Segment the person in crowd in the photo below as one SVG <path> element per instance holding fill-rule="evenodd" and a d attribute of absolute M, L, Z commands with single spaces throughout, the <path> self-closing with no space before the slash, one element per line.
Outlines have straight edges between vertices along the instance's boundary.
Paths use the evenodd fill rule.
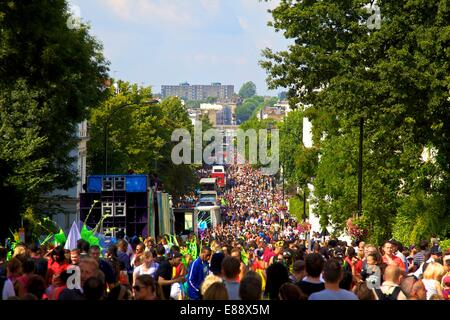
<path fill-rule="evenodd" d="M 80 258 L 84 258 L 89 256 L 90 245 L 89 242 L 83 239 L 79 239 L 77 242 L 77 249 L 81 250 L 80 251 Z"/>
<path fill-rule="evenodd" d="M 163 292 L 164 299 L 169 300 L 171 296 L 171 285 L 178 283 L 182 283 L 186 280 L 184 276 L 179 277 L 172 280 L 173 272 L 173 268 L 178 266 L 181 262 L 182 257 L 181 253 L 169 253 L 168 257 L 160 263 L 154 275 L 154 277 L 159 285 L 162 289 L 162 294 Z"/>
<path fill-rule="evenodd" d="M 239 281 L 238 281 L 240 274 L 240 261 L 236 258 L 232 256 L 224 258 L 222 262 L 222 269 L 223 281 L 227 290 L 228 294 L 230 300 L 239 300 Z"/>
<path fill-rule="evenodd" d="M 130 257 L 127 252 L 128 252 L 128 242 L 124 239 L 119 239 L 117 242 L 117 255 L 118 259 L 121 263 L 129 278 L 130 279 L 132 278 L 133 270 L 131 266 L 131 262 Z"/>
<path fill-rule="evenodd" d="M 363 270 L 367 269 L 367 264 L 366 260 L 368 255 L 372 253 L 378 253 L 377 249 L 374 245 L 370 244 L 365 244 L 363 250 L 359 250 L 362 252 L 362 257 L 355 264 L 354 271 L 354 275 L 357 280 L 361 280 L 361 274 Z"/>
<path fill-rule="evenodd" d="M 400 285 L 401 290 L 404 294 L 408 300 L 418 300 L 418 294 L 417 290 L 418 289 L 414 290 L 415 286 L 417 289 L 416 283 L 422 280 L 418 280 L 411 274 L 408 275 L 402 278 Z M 426 298 L 426 291 L 424 296 L 423 295 L 423 300 L 427 299 Z M 424 286 L 423 289 L 425 292 L 426 290 Z"/>
<path fill-rule="evenodd" d="M 161 289 L 157 281 L 151 276 L 147 274 L 144 274 L 137 277 L 134 285 L 133 286 L 133 292 L 135 300 L 164 300 L 164 295 L 161 291 Z"/>
<path fill-rule="evenodd" d="M 105 295 L 104 287 L 105 285 L 101 278 L 97 277 L 90 277 L 84 282 L 83 287 L 83 292 L 85 300 L 94 301 L 96 301 L 103 300 Z"/>
<path fill-rule="evenodd" d="M 48 261 L 47 283 L 50 284 L 54 281 L 58 279 L 59 275 L 64 271 L 66 270 L 69 265 L 67 261 L 66 261 L 64 248 L 62 246 L 58 246 L 53 249 L 50 259 Z"/>
<path fill-rule="evenodd" d="M 200 288 L 202 283 L 208 274 L 209 272 L 209 266 L 208 262 L 211 257 L 211 249 L 208 247 L 202 247 L 202 249 L 199 257 L 192 263 L 188 272 L 188 279 L 187 277 L 188 285 L 188 295 L 191 300 L 200 300 Z"/>
<path fill-rule="evenodd" d="M 446 272 L 444 267 L 440 263 L 436 262 L 431 262 L 428 266 L 423 274 L 422 282 L 423 282 L 427 292 L 426 296 L 427 300 L 431 300 L 431 297 L 435 295 L 441 299 L 444 299 L 443 293 L 443 289 L 441 285 L 441 281 Z"/>
<path fill-rule="evenodd" d="M 203 300 L 229 300 L 229 297 L 227 289 L 224 284 L 225 283 L 219 282 L 214 282 L 208 287 L 203 296 Z"/>
<path fill-rule="evenodd" d="M 131 267 L 135 268 L 139 266 L 142 262 L 141 256 L 142 257 L 143 255 L 145 250 L 145 246 L 144 243 L 140 242 L 136 245 L 135 253 L 130 261 Z"/>
<path fill-rule="evenodd" d="M 446 255 L 444 258 L 444 267 L 446 271 L 446 273 L 442 278 L 441 284 L 443 288 L 443 296 L 444 300 L 450 300 L 450 255 Z"/>
<path fill-rule="evenodd" d="M 340 261 L 334 258 L 331 258 L 325 262 L 323 269 L 323 277 L 325 281 L 325 289 L 318 292 L 313 293 L 309 296 L 308 300 L 358 300 L 358 298 L 353 292 L 340 288 L 339 284 L 343 277 L 343 270 Z"/>
<path fill-rule="evenodd" d="M 78 265 L 80 261 L 81 257 L 81 254 L 80 249 L 77 248 L 70 251 L 70 255 L 71 265 Z"/>
<path fill-rule="evenodd" d="M 34 271 L 36 275 L 39 275 L 45 279 L 47 275 L 48 262 L 47 259 L 43 258 L 42 253 L 41 247 L 37 245 L 32 245 L 30 248 L 30 255 L 31 259 L 33 259 L 35 263 L 35 271 Z"/>
<path fill-rule="evenodd" d="M 242 252 L 240 248 L 236 247 L 231 250 L 231 257 L 233 257 L 237 259 L 239 261 L 240 265 L 240 270 L 238 278 L 238 281 L 244 277 L 245 273 L 247 270 L 247 268 L 243 262 L 242 263 L 241 252 Z"/>
<path fill-rule="evenodd" d="M 216 252 L 211 256 L 210 269 L 209 267 L 210 274 L 220 277 L 222 276 L 222 263 L 225 257 L 225 256 L 222 252 L 218 251 L 220 252 Z"/>
<path fill-rule="evenodd" d="M 348 265 L 353 274 L 355 274 L 355 263 L 358 261 L 356 252 L 354 248 L 352 247 L 347 247 L 346 253 L 344 259 L 344 260 Z"/>
<path fill-rule="evenodd" d="M 98 263 L 100 269 L 104 275 L 106 284 L 111 287 L 115 285 L 116 283 L 116 276 L 112 267 L 110 263 L 104 259 L 100 257 L 100 250 L 99 246 L 95 245 L 90 247 L 90 257 L 94 258 Z"/>
<path fill-rule="evenodd" d="M 380 258 L 378 252 L 370 253 L 366 258 L 365 265 L 361 273 L 361 279 L 366 282 L 366 284 L 369 289 L 380 288 L 381 284 L 381 278 L 382 276 L 381 269 L 378 265 Z"/>
<path fill-rule="evenodd" d="M 143 257 L 143 264 L 140 265 L 134 269 L 133 276 L 133 285 L 135 282 L 137 277 L 144 274 L 147 274 L 153 277 L 154 277 L 157 270 L 158 270 L 159 264 L 155 261 L 154 260 L 153 253 L 150 251 L 145 251 Z"/>
<path fill-rule="evenodd" d="M 267 273 L 267 279 L 265 291 L 265 295 L 271 300 L 279 300 L 279 288 L 284 284 L 290 282 L 289 273 L 286 267 L 282 263 L 275 262 L 267 268 L 266 275 Z"/>
<path fill-rule="evenodd" d="M 16 297 L 16 294 L 14 289 L 14 285 L 12 281 L 5 275 L 0 275 L 0 292 L 1 296 L 0 296 L 2 300 L 7 300 L 12 297 Z"/>
<path fill-rule="evenodd" d="M 85 298 L 83 292 L 84 284 L 86 280 L 92 277 L 96 277 L 101 279 L 99 264 L 97 260 L 93 258 L 89 257 L 85 257 L 80 260 L 79 266 L 80 272 L 79 270 L 80 276 L 80 284 L 79 282 L 80 287 L 76 287 L 77 283 L 75 283 L 75 287 L 71 288 L 67 287 L 59 294 L 58 300 L 84 300 Z"/>
<path fill-rule="evenodd" d="M 208 288 L 214 283 L 219 282 L 223 282 L 223 278 L 215 275 L 213 274 L 209 274 L 202 283 L 201 286 L 201 296 L 204 296 L 205 293 Z"/>
<path fill-rule="evenodd" d="M 304 260 L 296 260 L 293 265 L 293 269 L 294 283 L 296 283 L 296 284 L 302 281 L 306 276 L 306 265 Z"/>
<path fill-rule="evenodd" d="M 59 300 L 59 296 L 63 290 L 67 288 L 67 282 L 69 278 L 69 271 L 71 275 L 72 273 L 72 269 L 75 267 L 69 265 L 68 269 L 62 272 L 59 277 L 59 281 L 58 282 L 54 282 L 51 286 L 47 288 L 46 293 L 47 299 L 50 300 Z"/>
<path fill-rule="evenodd" d="M 396 248 L 394 243 L 390 241 L 386 241 L 383 246 L 383 250 L 384 254 L 382 258 L 383 258 L 383 262 L 387 264 L 388 266 L 393 264 L 397 265 L 400 269 L 402 273 L 405 273 L 406 269 L 404 262 L 400 258 L 395 255 L 395 251 L 394 251 Z"/>
<path fill-rule="evenodd" d="M 23 256 L 27 256 L 28 252 L 27 247 L 25 244 L 21 243 L 15 246 L 14 251 L 12 257 L 15 258 L 13 257 Z"/>
<path fill-rule="evenodd" d="M 286 300 L 290 301 L 303 300 L 307 300 L 307 296 L 301 292 L 300 288 L 294 284 L 292 283 L 285 283 L 280 287 L 279 292 L 279 300 Z"/>
<path fill-rule="evenodd" d="M 430 250 L 425 257 L 424 261 L 425 260 L 414 273 L 414 275 L 417 279 L 422 278 L 422 277 L 428 266 L 430 264 L 434 262 L 439 262 L 442 257 L 442 252 L 440 248 L 436 245 L 433 245 Z"/>
<path fill-rule="evenodd" d="M 375 295 L 377 300 L 407 300 L 406 295 L 402 291 L 400 284 L 403 274 L 403 270 L 395 263 L 388 264 L 386 268 L 383 276 L 384 280 L 380 288 L 372 289 L 375 291 Z"/>
<path fill-rule="evenodd" d="M 46 289 L 46 284 L 45 280 L 42 276 L 34 274 L 33 274 L 29 276 L 27 283 L 26 294 L 22 297 L 20 298 L 24 299 L 27 295 L 33 295 L 36 299 L 37 300 L 42 300 L 46 299 L 45 293 Z"/>
<path fill-rule="evenodd" d="M 408 263 L 404 254 L 403 253 L 403 247 L 401 243 L 400 242 L 393 239 L 391 239 L 390 242 L 391 243 L 393 248 L 392 250 L 394 253 L 394 255 L 401 259 L 405 267 L 405 273 L 407 273 L 409 272 L 408 267 Z"/>
<path fill-rule="evenodd" d="M 119 284 L 121 285 L 116 286 L 110 290 L 105 299 L 106 300 L 110 301 L 125 300 L 132 300 L 133 298 L 133 294 L 129 287 L 130 286 Z"/>
<path fill-rule="evenodd" d="M 161 264 L 166 258 L 165 256 L 166 254 L 164 246 L 162 244 L 158 244 L 156 247 L 155 251 L 156 253 L 156 257 L 154 259 L 156 263 Z"/>
<path fill-rule="evenodd" d="M 177 278 L 182 276 L 186 276 L 187 274 L 187 269 L 184 263 L 180 263 L 177 267 L 175 267 L 173 278 Z M 181 253 L 180 247 L 176 245 L 172 245 L 170 249 L 170 252 L 175 253 Z"/>
<path fill-rule="evenodd" d="M 321 254 L 316 253 L 312 253 L 307 255 L 305 259 L 305 263 L 306 277 L 301 280 L 297 284 L 303 293 L 309 297 L 313 293 L 321 291 L 325 289 L 325 286 L 321 279 L 321 273 L 322 273 L 325 262 Z"/>
<path fill-rule="evenodd" d="M 6 259 L 7 257 L 8 251 L 6 248 L 0 247 L 0 276 L 2 276 L 6 277 L 6 276 L 7 270 L 6 272 L 7 263 Z"/>
<path fill-rule="evenodd" d="M 428 241 L 427 240 L 423 240 L 419 242 L 419 247 L 420 251 L 415 254 L 413 259 L 414 267 L 415 270 L 419 269 L 419 268 L 423 262 L 424 263 L 426 259 L 425 258 L 427 254 L 428 245 Z"/>
<path fill-rule="evenodd" d="M 363 281 L 359 281 L 355 286 L 352 291 L 358 298 L 358 300 L 376 300 L 375 296 L 374 291 L 369 288 L 368 289 L 367 283 Z"/>
<path fill-rule="evenodd" d="M 262 298 L 263 289 L 262 284 L 262 280 L 261 275 L 253 271 L 248 271 L 245 275 L 240 282 L 239 289 L 239 294 L 240 300 L 261 300 Z"/>
<path fill-rule="evenodd" d="M 29 258 L 22 263 L 22 274 L 16 280 L 15 285 L 16 291 L 18 294 L 19 298 L 21 298 L 25 296 L 28 292 L 28 288 L 29 280 L 34 274 L 35 267 L 35 263 L 33 259 Z"/>
<path fill-rule="evenodd" d="M 213 254 L 212 255 L 210 264 L 209 273 L 201 285 L 201 295 L 203 296 L 208 287 L 213 283 L 217 282 L 221 282 L 223 281 L 222 276 L 223 278 L 222 269 L 222 263 L 225 257 L 225 255 L 220 251 Z"/>

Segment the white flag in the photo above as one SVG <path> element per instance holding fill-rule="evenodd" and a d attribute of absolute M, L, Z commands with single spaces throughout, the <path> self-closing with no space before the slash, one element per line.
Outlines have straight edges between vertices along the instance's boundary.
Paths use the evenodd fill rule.
<path fill-rule="evenodd" d="M 81 237 L 76 221 L 74 221 L 70 230 L 65 244 L 64 249 L 72 250 L 77 248 L 77 241 L 82 238 Z"/>

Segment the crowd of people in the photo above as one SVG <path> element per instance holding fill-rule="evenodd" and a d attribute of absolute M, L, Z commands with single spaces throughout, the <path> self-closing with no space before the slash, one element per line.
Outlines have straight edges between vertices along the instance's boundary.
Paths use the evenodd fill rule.
<path fill-rule="evenodd" d="M 7 250 L 0 247 L 0 291 L 2 299 L 43 300 L 257 300 L 265 299 L 274 300 L 450 300 L 450 252 L 442 252 L 437 239 L 425 240 L 413 246 L 405 247 L 397 241 L 389 238 L 381 247 L 362 242 L 347 243 L 334 238 L 311 240 L 309 244 L 298 226 L 302 223 L 292 218 L 287 211 L 280 190 L 276 187 L 272 177 L 261 175 L 258 171 L 246 165 L 228 167 L 227 178 L 233 181 L 232 186 L 223 193 L 222 209 L 223 223 L 207 230 L 199 237 L 191 235 L 184 241 L 180 238 L 175 241 L 167 236 L 143 239 L 130 242 L 123 237 L 107 248 L 100 248 L 81 239 L 73 250 L 66 250 L 61 246 L 56 247 L 17 245 L 11 259 L 6 260 Z M 74 276 L 79 273 L 79 284 Z"/>

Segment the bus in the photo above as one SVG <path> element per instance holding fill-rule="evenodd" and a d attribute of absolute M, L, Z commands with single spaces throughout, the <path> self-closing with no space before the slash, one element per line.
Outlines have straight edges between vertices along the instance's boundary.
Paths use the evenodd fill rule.
<path fill-rule="evenodd" d="M 226 185 L 225 169 L 224 166 L 220 165 L 216 165 L 212 167 L 212 170 L 210 176 L 212 178 L 216 178 L 217 180 L 217 185 L 222 188 L 224 188 Z"/>
<path fill-rule="evenodd" d="M 209 193 L 217 193 L 218 187 L 216 178 L 202 178 L 200 181 L 200 192 Z"/>

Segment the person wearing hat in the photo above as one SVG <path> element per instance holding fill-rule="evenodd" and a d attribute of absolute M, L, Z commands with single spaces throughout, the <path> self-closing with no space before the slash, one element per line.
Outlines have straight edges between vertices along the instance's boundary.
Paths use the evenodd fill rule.
<path fill-rule="evenodd" d="M 155 278 L 162 289 L 165 299 L 170 299 L 171 287 L 174 283 L 182 283 L 186 280 L 184 276 L 177 277 L 179 278 L 172 279 L 173 271 L 173 267 L 177 267 L 181 262 L 182 258 L 182 254 L 178 252 L 169 252 L 167 259 L 161 260 L 161 261 L 157 270 L 155 273 Z"/>
<path fill-rule="evenodd" d="M 429 255 L 430 253 L 429 259 L 428 259 L 423 263 L 421 265 L 418 269 L 413 275 L 417 278 L 415 279 L 420 279 L 425 271 L 429 264 L 435 262 L 441 262 L 442 254 L 442 252 L 438 245 L 433 245 L 430 250 Z"/>

